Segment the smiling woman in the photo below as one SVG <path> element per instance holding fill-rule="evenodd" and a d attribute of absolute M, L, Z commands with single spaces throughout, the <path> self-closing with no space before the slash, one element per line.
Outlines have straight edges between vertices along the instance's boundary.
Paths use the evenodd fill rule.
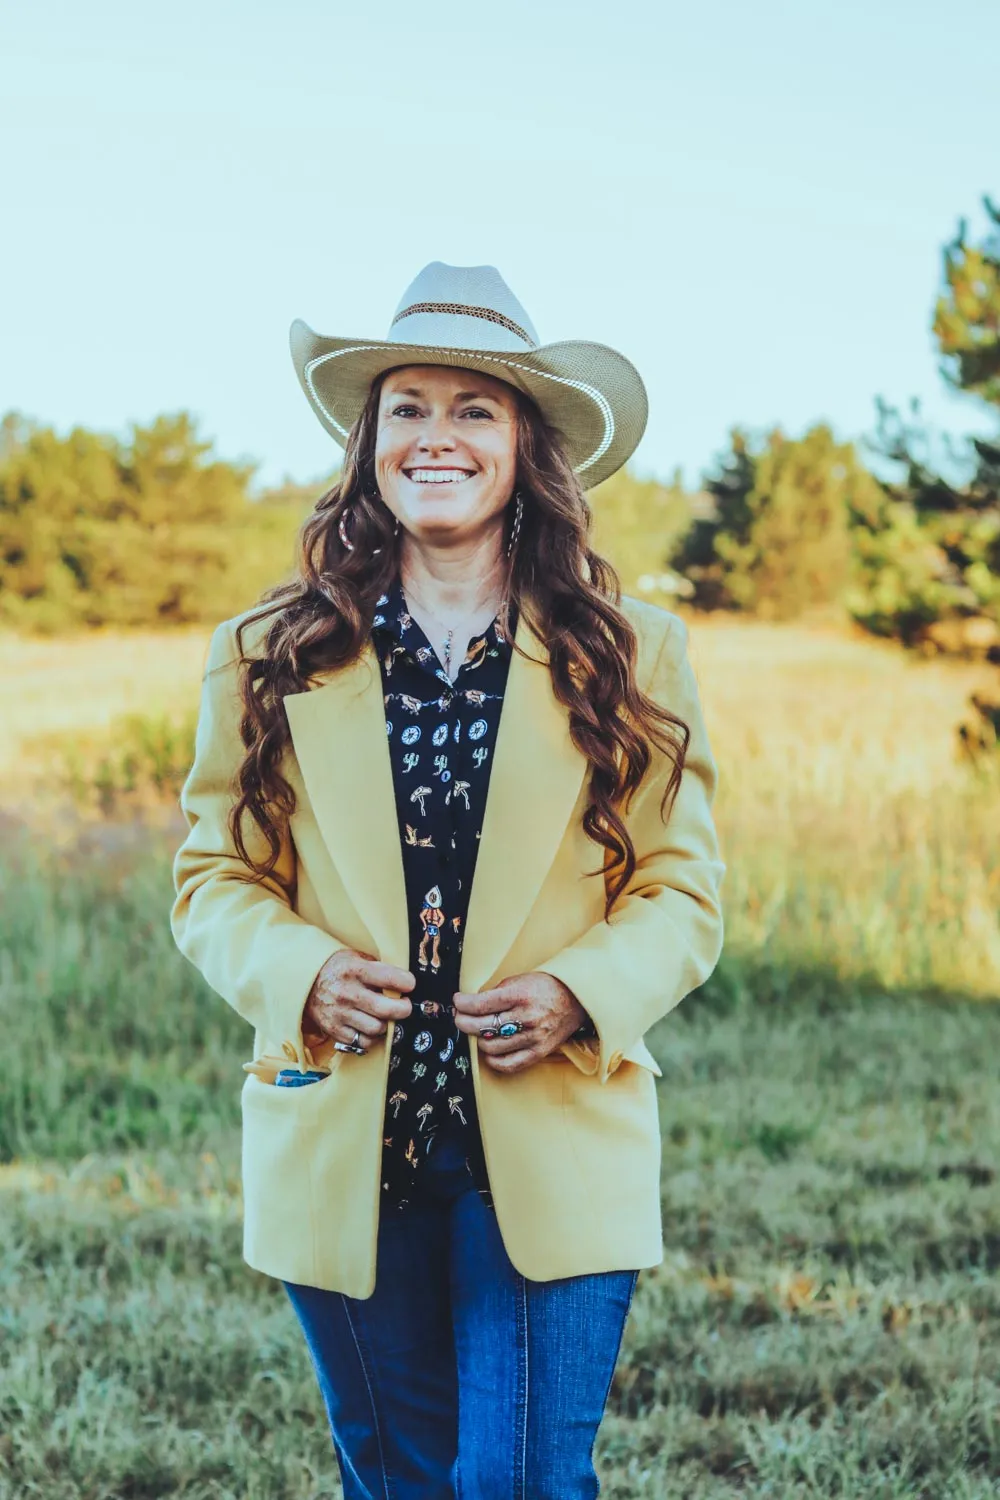
<path fill-rule="evenodd" d="M 387 374 L 380 395 L 374 460 L 376 479 L 384 501 L 402 527 L 432 539 L 436 530 L 455 540 L 477 536 L 481 542 L 492 532 L 502 531 L 502 518 L 515 483 L 517 462 L 518 395 L 514 388 L 484 374 L 473 391 L 468 388 L 467 371 L 446 367 L 404 366 Z M 454 587 L 487 587 L 486 581 L 465 567 L 453 569 L 451 599 L 436 598 L 449 611 L 469 604 Z M 430 579 L 411 579 L 411 594 L 432 598 L 436 590 Z M 498 577 L 487 584 L 491 597 L 499 593 Z M 459 555 L 448 549 L 452 561 Z"/>
<path fill-rule="evenodd" d="M 190 830 L 176 857 L 172 930 L 181 949 L 257 1033 L 244 1094 L 244 1253 L 250 1264 L 284 1282 L 314 1359 L 348 1498 L 582 1500 L 598 1493 L 592 1455 L 639 1269 L 662 1260 L 655 1064 L 643 1035 L 712 971 L 721 949 L 721 863 L 711 810 L 717 777 L 680 619 L 621 593 L 615 570 L 592 547 L 584 487 L 624 464 L 644 428 L 647 398 L 637 371 L 616 351 L 588 342 L 540 345 L 529 316 L 494 268 L 431 264 L 406 289 L 384 341 L 318 337 L 301 322 L 291 328 L 295 370 L 319 420 L 345 448 L 342 475 L 303 526 L 297 575 L 212 636 L 193 766 L 180 799 Z M 290 1068 L 311 1081 L 283 1087 Z"/>

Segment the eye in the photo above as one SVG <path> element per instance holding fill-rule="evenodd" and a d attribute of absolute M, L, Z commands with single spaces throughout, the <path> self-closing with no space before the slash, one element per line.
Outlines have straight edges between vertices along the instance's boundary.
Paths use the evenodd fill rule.
<path fill-rule="evenodd" d="M 471 408 L 466 411 L 465 415 L 471 415 L 474 413 L 478 413 L 488 419 L 492 418 L 492 413 L 481 408 Z"/>
<path fill-rule="evenodd" d="M 394 407 L 391 414 L 396 415 L 402 412 L 411 411 L 415 411 L 417 408 L 411 404 L 404 404 Z"/>

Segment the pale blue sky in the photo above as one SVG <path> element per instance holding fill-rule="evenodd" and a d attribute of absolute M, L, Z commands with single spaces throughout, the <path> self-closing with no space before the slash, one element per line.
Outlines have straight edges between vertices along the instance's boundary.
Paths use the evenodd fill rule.
<path fill-rule="evenodd" d="M 5 81 L 0 106 L 5 222 L 0 241 L 0 404 L 65 429 L 75 423 L 123 432 L 127 423 L 186 406 L 223 456 L 258 458 L 262 482 L 324 474 L 340 456 L 301 396 L 288 353 L 288 324 L 299 315 L 321 332 L 383 337 L 402 291 L 426 261 L 497 265 L 547 341 L 578 337 L 611 343 L 636 362 L 650 390 L 650 423 L 633 465 L 667 477 L 676 464 L 695 485 L 736 421 L 754 427 L 780 421 L 790 433 L 826 418 L 843 438 L 873 430 L 876 392 L 899 404 L 919 395 L 931 419 L 955 432 L 990 430 L 988 417 L 943 390 L 929 329 L 943 245 L 963 214 L 981 231 L 983 192 L 1000 200 L 1000 110 L 995 79 L 1000 23 L 997 0 L 966 0 L 959 13 L 927 0 L 710 0 L 706 3 L 482 3 L 471 5 L 176 0 L 169 6 L 35 0 L 7 8 L 0 25 Z"/>

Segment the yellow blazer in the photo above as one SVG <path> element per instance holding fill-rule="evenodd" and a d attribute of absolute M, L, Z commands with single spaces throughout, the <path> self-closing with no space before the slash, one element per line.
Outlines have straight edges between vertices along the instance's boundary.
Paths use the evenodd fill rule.
<path fill-rule="evenodd" d="M 660 1137 L 654 1075 L 660 1073 L 643 1034 L 712 973 L 722 946 L 720 887 L 724 871 L 711 812 L 717 778 L 681 618 L 627 595 L 622 603 L 640 638 L 639 682 L 652 697 L 686 720 L 691 732 L 686 771 L 666 827 L 659 812 L 670 764 L 659 751 L 626 816 L 639 862 L 608 923 L 603 922 L 603 880 L 583 874 L 600 866 L 604 852 L 583 833 L 588 763 L 571 741 L 566 712 L 553 696 L 546 648 L 521 614 L 515 641 L 535 659 L 512 655 L 466 925 L 459 989 L 476 993 L 513 974 L 541 969 L 564 980 L 593 1018 L 600 1040 L 571 1043 L 519 1074 L 504 1077 L 479 1064 L 475 1039 L 470 1037 L 471 1069 L 499 1226 L 513 1266 L 534 1280 L 658 1265 L 664 1256 L 660 1204 Z M 242 756 L 234 631 L 240 615 L 219 625 L 210 639 L 193 763 L 179 799 L 190 829 L 175 857 L 171 927 L 176 944 L 216 992 L 255 1027 L 254 1058 L 242 1088 L 244 1259 L 274 1277 L 367 1298 L 374 1291 L 384 1102 L 393 1029 L 364 1056 L 304 1047 L 300 1016 L 314 977 L 332 954 L 345 945 L 407 969 L 410 948 L 404 882 L 378 660 L 370 641 L 356 663 L 314 676 L 311 688 L 283 698 L 292 740 L 281 768 L 297 794 L 297 807 L 283 828 L 279 871 L 297 882 L 291 905 L 278 883 L 247 884 L 226 825 L 235 770 Z M 291 1060 L 330 1066 L 326 1079 L 298 1090 L 273 1086 L 274 1072 Z M 257 829 L 246 819 L 248 848 L 264 848 Z M 258 624 L 245 636 L 251 653 L 264 630 Z"/>

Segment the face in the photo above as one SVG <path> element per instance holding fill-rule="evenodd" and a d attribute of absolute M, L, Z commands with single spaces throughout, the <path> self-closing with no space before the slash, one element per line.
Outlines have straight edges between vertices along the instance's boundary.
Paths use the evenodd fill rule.
<path fill-rule="evenodd" d="M 503 381 L 476 371 L 447 366 L 413 365 L 392 370 L 384 380 L 379 407 L 375 454 L 375 473 L 379 491 L 391 512 L 415 539 L 444 543 L 475 540 L 492 527 L 500 531 L 499 519 L 513 493 L 516 472 L 517 400 L 515 391 Z"/>

